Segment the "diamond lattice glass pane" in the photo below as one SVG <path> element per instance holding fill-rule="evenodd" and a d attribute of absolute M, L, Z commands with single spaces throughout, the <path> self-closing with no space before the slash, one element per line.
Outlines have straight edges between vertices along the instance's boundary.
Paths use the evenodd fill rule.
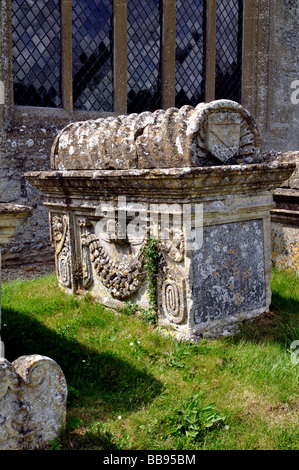
<path fill-rule="evenodd" d="M 161 31 L 161 5 L 159 0 L 128 0 L 127 5 L 127 9 L 128 21 L 127 26 L 128 54 L 127 58 L 128 74 L 128 113 L 134 112 L 153 111 L 161 107 L 161 78 L 160 55 Z"/>
<path fill-rule="evenodd" d="M 112 55 L 112 0 L 73 0 L 72 26 L 73 42 L 73 92 L 74 108 L 81 109 L 99 111 L 113 111 L 113 78 Z"/>
<path fill-rule="evenodd" d="M 13 72 L 14 96 L 15 104 L 28 106 L 57 107 L 61 107 L 61 58 L 60 35 L 60 4 L 59 0 L 49 0 L 45 2 L 41 0 L 34 1 L 30 0 L 12 0 L 12 32 L 13 54 Z"/>
<path fill-rule="evenodd" d="M 215 95 L 216 99 L 230 99 L 239 102 L 241 101 L 241 84 L 242 62 L 242 32 L 243 10 L 243 0 L 218 0 L 217 5 L 217 25 L 216 48 L 216 86 Z"/>
<path fill-rule="evenodd" d="M 176 107 L 180 107 L 187 104 L 195 106 L 200 102 L 204 101 L 205 86 L 204 79 L 205 52 L 205 32 L 206 4 L 204 0 L 177 0 L 176 5 L 176 70 L 175 83 Z"/>

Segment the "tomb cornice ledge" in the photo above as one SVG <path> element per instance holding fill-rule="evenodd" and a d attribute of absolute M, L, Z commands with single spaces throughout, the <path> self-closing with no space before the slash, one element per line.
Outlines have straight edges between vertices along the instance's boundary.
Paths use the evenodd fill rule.
<path fill-rule="evenodd" d="M 289 178 L 296 167 L 294 162 L 275 163 L 205 167 L 192 167 L 168 169 L 101 170 L 79 170 L 34 172 L 26 173 L 25 177 L 48 197 L 59 197 L 63 196 L 87 198 L 91 196 L 106 196 L 116 194 L 123 194 L 151 198 L 155 197 L 172 199 L 176 197 L 185 198 L 210 197 L 215 195 L 249 194 L 253 191 L 261 192 L 274 190 L 280 186 L 282 182 Z"/>

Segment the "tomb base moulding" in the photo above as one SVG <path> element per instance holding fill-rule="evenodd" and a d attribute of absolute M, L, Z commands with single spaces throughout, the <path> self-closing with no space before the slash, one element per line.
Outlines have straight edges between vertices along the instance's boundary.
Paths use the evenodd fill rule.
<path fill-rule="evenodd" d="M 223 100 L 207 104 L 201 103 L 195 108 L 187 106 L 156 111 L 72 124 L 59 133 L 53 145 L 51 160 L 52 170 L 47 172 L 30 172 L 25 175 L 30 182 L 43 192 L 49 213 L 51 239 L 55 249 L 57 275 L 60 286 L 68 293 L 81 293 L 87 290 L 100 302 L 112 308 L 124 306 L 126 302 L 136 303 L 147 309 L 150 304 L 144 247 L 152 237 L 156 238 L 159 255 L 156 296 L 157 302 L 158 324 L 171 329 L 184 339 L 195 341 L 203 337 L 233 333 L 240 322 L 257 317 L 268 310 L 271 300 L 271 242 L 270 211 L 274 208 L 273 193 L 293 172 L 295 165 L 289 162 L 264 163 L 259 132 L 249 113 L 237 103 Z"/>

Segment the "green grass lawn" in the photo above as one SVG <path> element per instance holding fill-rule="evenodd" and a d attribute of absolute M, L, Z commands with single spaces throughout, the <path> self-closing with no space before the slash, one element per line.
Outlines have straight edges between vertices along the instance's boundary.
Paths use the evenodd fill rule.
<path fill-rule="evenodd" d="M 29 281 L 16 281 L 2 285 L 2 339 L 5 345 L 6 357 L 10 362 L 23 355 L 39 354 L 51 357 L 61 366 L 68 384 L 67 429 L 50 447 L 57 449 L 130 449 L 135 450 L 232 449 L 299 449 L 299 399 L 298 390 L 299 364 L 291 360 L 291 342 L 299 339 L 299 277 L 292 274 L 272 272 L 272 300 L 271 313 L 251 323 L 242 325 L 240 333 L 233 337 L 214 340 L 205 340 L 195 345 L 179 343 L 163 335 L 156 327 L 133 315 L 133 309 L 129 308 L 121 312 L 109 311 L 86 296 L 81 299 L 63 294 L 58 287 L 55 276 L 48 276 Z"/>

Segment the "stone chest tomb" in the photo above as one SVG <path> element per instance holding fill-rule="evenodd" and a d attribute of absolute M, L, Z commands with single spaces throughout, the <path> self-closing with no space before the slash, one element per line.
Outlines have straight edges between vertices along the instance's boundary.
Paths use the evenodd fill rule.
<path fill-rule="evenodd" d="M 158 323 L 173 329 L 182 337 L 194 341 L 202 337 L 231 333 L 243 319 L 252 319 L 268 310 L 271 299 L 270 281 L 271 261 L 270 211 L 273 207 L 273 190 L 289 178 L 295 167 L 292 163 L 263 163 L 262 145 L 258 129 L 249 113 L 236 102 L 221 100 L 195 107 L 185 106 L 180 109 L 174 108 L 74 123 L 63 129 L 53 143 L 51 158 L 51 171 L 26 173 L 28 180 L 45 194 L 45 204 L 49 210 L 51 240 L 55 247 L 56 267 L 59 284 L 66 292 L 81 293 L 87 290 L 102 303 L 112 308 L 124 306 L 127 301 L 148 309 L 150 301 L 144 249 L 150 239 L 156 239 L 159 256 L 156 297 L 157 301 Z"/>

